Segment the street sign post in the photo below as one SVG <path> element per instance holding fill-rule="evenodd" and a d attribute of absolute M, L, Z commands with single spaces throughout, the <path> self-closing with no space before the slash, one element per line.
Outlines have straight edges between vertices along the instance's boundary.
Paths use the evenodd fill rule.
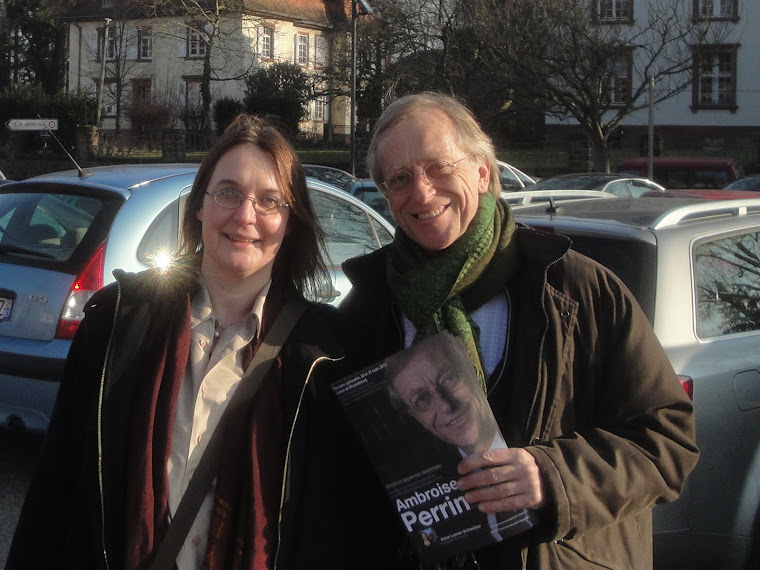
<path fill-rule="evenodd" d="M 8 120 L 4 125 L 12 131 L 37 131 L 58 130 L 58 119 L 52 119 L 48 118 L 40 119 L 32 119 L 15 118 Z"/>

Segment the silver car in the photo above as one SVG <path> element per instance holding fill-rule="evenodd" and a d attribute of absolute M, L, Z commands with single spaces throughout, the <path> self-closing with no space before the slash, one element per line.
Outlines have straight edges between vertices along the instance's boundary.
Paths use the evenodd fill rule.
<path fill-rule="evenodd" d="M 629 286 L 650 320 L 687 392 L 692 396 L 696 412 L 697 442 L 702 455 L 679 500 L 654 509 L 655 569 L 758 569 L 760 502 L 760 199 L 714 201 L 678 198 L 619 198 L 612 200 L 573 200 L 563 202 L 559 211 L 547 212 L 547 205 L 515 209 L 516 220 L 534 227 L 570 236 L 573 248 L 607 265 Z"/>
<path fill-rule="evenodd" d="M 94 291 L 113 280 L 113 270 L 139 271 L 165 262 L 178 249 L 181 214 L 199 165 L 192 164 L 114 166 L 93 168 L 80 175 L 76 170 L 54 173 L 0 186 L 0 424 L 20 425 L 37 431 L 46 429 L 57 391 L 63 365 L 77 327 L 83 316 L 82 308 Z M 376 249 L 393 240 L 393 226 L 360 200 L 324 182 L 307 179 L 314 208 L 325 233 L 332 283 L 325 283 L 318 300 L 337 304 L 351 287 L 340 266 L 344 260 Z"/>
<path fill-rule="evenodd" d="M 646 178 L 626 174 L 604 173 L 593 172 L 589 173 L 565 174 L 549 177 L 538 181 L 527 189 L 532 191 L 545 190 L 590 190 L 608 193 L 620 197 L 638 197 L 647 192 L 664 192 L 664 187 Z"/>
<path fill-rule="evenodd" d="M 518 191 L 528 188 L 535 183 L 537 179 L 523 172 L 512 165 L 497 159 L 497 163 L 499 170 L 499 178 L 501 185 L 503 191 Z"/>

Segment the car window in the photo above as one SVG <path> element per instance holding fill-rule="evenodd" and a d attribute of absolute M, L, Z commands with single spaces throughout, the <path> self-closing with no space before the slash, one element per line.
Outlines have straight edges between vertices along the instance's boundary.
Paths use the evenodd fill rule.
<path fill-rule="evenodd" d="M 743 332 L 760 330 L 760 291 L 757 284 L 760 273 L 760 231 L 745 233 L 702 242 L 694 246 L 694 285 L 697 307 L 696 321 L 697 337 L 708 338 Z"/>
<path fill-rule="evenodd" d="M 656 251 L 654 245 L 635 240 L 616 238 L 598 235 L 570 235 L 573 249 L 588 256 L 609 268 L 621 279 L 632 292 L 651 323 L 654 317 L 655 303 L 656 268 Z"/>
<path fill-rule="evenodd" d="M 690 187 L 689 178 L 689 170 L 685 168 L 681 169 L 669 168 L 655 168 L 653 175 L 655 181 L 665 187 L 672 189 L 681 189 Z"/>
<path fill-rule="evenodd" d="M 371 207 L 380 214 L 387 220 L 395 226 L 396 222 L 392 214 L 389 203 L 383 195 L 375 188 L 364 187 L 356 189 L 356 190 L 354 195 L 359 199 Z"/>
<path fill-rule="evenodd" d="M 614 181 L 610 183 L 606 186 L 604 191 L 618 197 L 631 197 L 632 193 L 629 186 L 628 181 L 624 180 L 619 181 Z"/>
<path fill-rule="evenodd" d="M 310 195 L 317 217 L 325 233 L 327 253 L 331 265 L 338 266 L 347 259 L 368 253 L 382 246 L 382 241 L 375 225 L 371 223 L 370 219 L 364 210 L 347 201 L 326 192 L 312 191 Z M 388 234 L 387 230 L 381 228 L 384 234 Z"/>
<path fill-rule="evenodd" d="M 515 173 L 510 169 L 504 166 L 500 166 L 499 178 L 502 189 L 506 191 L 513 190 L 521 190 L 525 185 Z"/>
<path fill-rule="evenodd" d="M 21 192 L 0 193 L 0 253 L 14 256 L 66 262 L 72 257 L 92 226 L 97 216 L 104 207 L 104 202 L 98 198 L 51 193 Z"/>
<path fill-rule="evenodd" d="M 151 224 L 146 232 L 137 249 L 137 256 L 138 260 L 150 266 L 161 265 L 166 256 L 178 252 L 179 248 L 180 208 L 180 198 L 174 200 L 161 211 Z"/>
<path fill-rule="evenodd" d="M 628 181 L 629 189 L 631 193 L 635 197 L 640 197 L 644 193 L 650 191 L 659 191 L 659 188 L 645 181 L 633 179 Z"/>
<path fill-rule="evenodd" d="M 721 170 L 709 169 L 697 169 L 694 174 L 695 178 L 694 188 L 710 188 L 715 189 L 722 188 L 730 182 L 727 172 Z"/>

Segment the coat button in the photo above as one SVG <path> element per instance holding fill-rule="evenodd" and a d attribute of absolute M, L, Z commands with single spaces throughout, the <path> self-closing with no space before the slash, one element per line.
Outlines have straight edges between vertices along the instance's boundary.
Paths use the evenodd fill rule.
<path fill-rule="evenodd" d="M 560 316 L 564 319 L 568 318 L 570 315 L 570 311 L 566 309 L 565 309 L 560 312 Z"/>

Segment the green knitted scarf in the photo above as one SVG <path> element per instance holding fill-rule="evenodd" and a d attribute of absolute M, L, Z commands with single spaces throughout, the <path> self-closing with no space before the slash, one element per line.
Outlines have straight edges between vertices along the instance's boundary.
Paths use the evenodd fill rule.
<path fill-rule="evenodd" d="M 430 253 L 426 251 L 404 233 L 401 229 L 397 229 L 387 264 L 388 281 L 394 299 L 417 330 L 415 342 L 446 329 L 463 340 L 480 379 L 485 389 L 485 379 L 480 348 L 478 327 L 468 314 L 495 296 L 517 269 L 518 255 L 512 239 L 515 223 L 510 209 L 489 192 L 481 195 L 478 209 L 466 232 L 453 244 L 440 252 Z"/>

